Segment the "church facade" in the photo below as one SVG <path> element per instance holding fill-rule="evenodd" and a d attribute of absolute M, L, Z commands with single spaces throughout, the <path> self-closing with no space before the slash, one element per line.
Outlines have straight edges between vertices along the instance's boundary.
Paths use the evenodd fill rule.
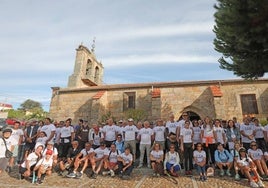
<path fill-rule="evenodd" d="M 244 116 L 253 116 L 262 119 L 268 117 L 268 79 L 262 79 L 253 81 L 239 80 L 219 80 L 197 81 L 169 82 L 138 83 L 134 84 L 121 84 L 105 85 L 102 81 L 104 68 L 101 63 L 97 61 L 93 51 L 82 45 L 77 48 L 75 64 L 73 73 L 69 78 L 68 85 L 66 88 L 52 87 L 52 94 L 50 108 L 50 117 L 58 121 L 71 118 L 76 122 L 80 119 L 85 119 L 92 123 L 102 121 L 102 117 L 109 113 L 117 120 L 125 118 L 125 112 L 131 109 L 141 109 L 145 111 L 147 120 L 153 121 L 159 118 L 167 120 L 170 113 L 174 113 L 176 120 L 180 117 L 182 112 L 186 111 L 190 114 L 192 118 L 202 119 L 207 116 L 212 118 L 227 119 L 234 117 L 241 121 Z"/>

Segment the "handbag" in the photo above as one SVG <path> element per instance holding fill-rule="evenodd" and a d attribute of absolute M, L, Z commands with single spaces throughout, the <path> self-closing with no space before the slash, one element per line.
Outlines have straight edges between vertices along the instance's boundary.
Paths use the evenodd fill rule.
<path fill-rule="evenodd" d="M 6 148 L 5 155 L 6 158 L 11 158 L 13 156 L 13 152 L 12 152 L 9 150 L 8 150 L 5 139 L 3 138 L 2 138 L 4 142 Z"/>

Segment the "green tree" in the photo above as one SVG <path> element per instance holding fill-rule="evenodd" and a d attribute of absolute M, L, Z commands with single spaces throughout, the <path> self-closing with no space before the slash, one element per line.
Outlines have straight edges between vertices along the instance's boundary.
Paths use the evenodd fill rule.
<path fill-rule="evenodd" d="M 20 108 L 21 110 L 30 111 L 31 109 L 35 109 L 37 108 L 42 109 L 42 107 L 41 103 L 38 102 L 30 99 L 27 99 L 27 100 L 23 102 L 20 106 L 22 108 Z"/>
<path fill-rule="evenodd" d="M 125 116 L 128 118 L 132 118 L 137 122 L 143 120 L 147 117 L 147 114 L 145 110 L 141 109 L 130 109 L 125 112 Z"/>
<path fill-rule="evenodd" d="M 263 77 L 265 72 L 268 72 L 268 0 L 217 0 L 218 2 L 215 6 L 216 12 L 214 15 L 216 24 L 213 31 L 214 31 L 216 35 L 214 42 L 215 50 L 223 54 L 223 55 L 219 60 L 220 68 L 232 71 L 236 75 L 246 79 L 256 79 L 259 77 Z"/>
<path fill-rule="evenodd" d="M 8 118 L 23 119 L 25 119 L 25 112 L 21 110 L 17 110 L 11 109 L 12 110 L 8 110 Z"/>

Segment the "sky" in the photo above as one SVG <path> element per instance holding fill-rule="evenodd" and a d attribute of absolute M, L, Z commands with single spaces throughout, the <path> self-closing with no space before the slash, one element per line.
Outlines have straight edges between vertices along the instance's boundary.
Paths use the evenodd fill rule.
<path fill-rule="evenodd" d="M 218 60 L 222 55 L 214 50 L 213 41 L 216 35 L 213 31 L 215 10 L 213 6 L 216 0 L 132 0 L 63 0 L 59 1 L 51 0 L 0 0 L 0 21 L 1 25 L 0 36 L 0 103 L 12 104 L 15 109 L 28 99 L 40 102 L 45 110 L 49 111 L 51 92 L 51 87 L 57 86 L 62 88 L 67 87 L 68 77 L 73 73 L 76 49 L 81 43 L 91 49 L 95 37 L 95 54 L 97 58 L 104 65 L 104 84 L 182 81 L 229 79 L 237 79 L 233 73 L 219 68 Z"/>

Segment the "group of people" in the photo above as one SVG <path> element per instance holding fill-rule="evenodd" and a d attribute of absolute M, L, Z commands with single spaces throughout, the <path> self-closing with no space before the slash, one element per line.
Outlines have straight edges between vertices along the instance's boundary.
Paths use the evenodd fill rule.
<path fill-rule="evenodd" d="M 95 178 L 100 174 L 113 176 L 118 175 L 124 179 L 129 179 L 135 163 L 139 169 L 146 166 L 153 169 L 153 175 L 158 176 L 168 173 L 176 178 L 183 167 L 185 175 L 192 175 L 193 168 L 197 170 L 201 181 L 207 181 L 207 167 L 219 168 L 220 176 L 233 176 L 238 181 L 242 175 L 249 179 L 251 187 L 263 187 L 262 179 L 268 179 L 267 163 L 268 159 L 267 145 L 268 139 L 268 125 L 263 127 L 256 118 L 244 118 L 243 123 L 238 123 L 235 118 L 224 122 L 218 119 L 213 120 L 207 116 L 202 120 L 190 120 L 188 113 L 184 111 L 180 119 L 176 122 L 174 114 L 170 114 L 169 119 L 165 122 L 160 118 L 153 124 L 148 121 L 134 123 L 132 118 L 115 122 L 111 117 L 102 125 L 95 124 L 89 125 L 87 121 L 80 119 L 78 125 L 72 125 L 72 119 L 52 123 L 51 119 L 47 118 L 43 121 L 38 122 L 34 120 L 27 125 L 23 131 L 20 127 L 20 122 L 16 122 L 12 128 L 8 128 L 3 131 L 3 139 L 0 139 L 0 147 L 5 148 L 13 152 L 13 156 L 7 159 L 4 152 L 0 151 L 0 173 L 4 170 L 10 171 L 16 163 L 20 164 L 20 172 L 23 177 L 29 177 L 34 171 L 38 178 L 36 183 L 42 183 L 42 174 L 50 175 L 55 170 L 61 175 L 64 171 L 68 170 L 67 178 L 81 178 L 89 165 L 92 169 L 91 177 Z"/>

